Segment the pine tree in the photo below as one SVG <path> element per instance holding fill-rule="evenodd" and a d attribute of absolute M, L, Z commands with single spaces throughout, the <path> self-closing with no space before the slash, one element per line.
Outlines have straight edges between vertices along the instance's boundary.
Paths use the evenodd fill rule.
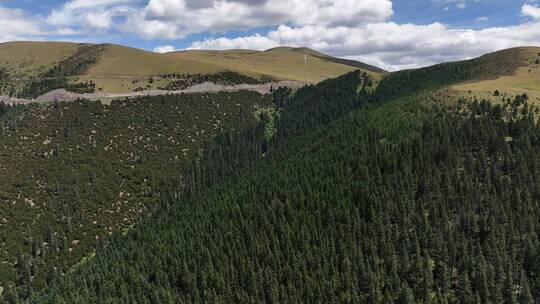
<path fill-rule="evenodd" d="M 406 281 L 402 286 L 401 291 L 399 298 L 397 302 L 399 304 L 413 304 L 417 303 L 415 301 L 414 295 Z"/>
<path fill-rule="evenodd" d="M 523 272 L 521 278 L 521 288 L 518 299 L 518 303 L 521 304 L 534 304 L 535 302 L 531 292 L 527 277 L 525 273 L 526 272 Z"/>

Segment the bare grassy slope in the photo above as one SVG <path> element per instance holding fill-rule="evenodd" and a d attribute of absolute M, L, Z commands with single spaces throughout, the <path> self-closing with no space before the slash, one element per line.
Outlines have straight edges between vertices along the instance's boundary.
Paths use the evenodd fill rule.
<path fill-rule="evenodd" d="M 359 68 L 369 73 L 374 75 L 376 79 L 380 78 L 379 75 L 382 70 L 376 68 L 368 69 L 370 66 L 361 67 L 342 63 L 330 60 L 334 58 L 306 48 L 299 48 L 281 47 L 263 51 L 234 50 L 224 51 L 205 51 L 197 50 L 177 52 L 168 54 L 170 56 L 177 58 L 184 58 L 196 62 L 203 62 L 216 65 L 223 69 L 228 69 L 256 77 L 268 77 L 278 79 L 305 81 L 316 83 L 325 79 L 338 76 Z"/>
<path fill-rule="evenodd" d="M 144 87 L 149 84 L 150 77 L 165 74 L 175 73 L 180 74 L 194 74 L 199 73 L 203 74 L 214 73 L 223 69 L 219 66 L 215 65 L 211 63 L 201 62 L 184 58 L 177 58 L 170 56 L 118 45 L 107 45 L 104 53 L 99 61 L 93 66 L 89 70 L 86 76 L 92 77 L 83 79 L 95 81 L 97 87 L 102 89 L 106 92 L 116 93 L 125 92 L 130 92 L 141 86 Z M 156 81 L 152 83 L 150 89 L 155 89 L 166 85 L 166 81 L 157 77 L 153 77 Z M 133 78 L 142 78 L 135 82 Z"/>
<path fill-rule="evenodd" d="M 163 54 L 159 54 L 138 49 L 116 45 L 107 45 L 106 49 L 100 61 L 88 71 L 88 76 L 145 76 L 172 73 L 211 73 L 219 70 L 219 66 L 202 62 L 197 62 L 183 58 L 177 58 Z"/>
<path fill-rule="evenodd" d="M 110 93 L 131 92 L 141 87 L 145 89 L 156 89 L 166 86 L 167 80 L 155 76 L 166 74 L 210 74 L 226 70 L 233 71 L 260 79 L 293 80 L 315 83 L 344 74 L 356 69 L 361 69 L 371 74 L 377 83 L 383 70 L 359 62 L 335 58 L 307 48 L 280 47 L 264 51 L 240 50 L 214 51 L 185 51 L 166 54 L 160 54 L 118 45 L 101 45 L 103 51 L 96 63 L 91 65 L 85 75 L 80 75 L 79 82 L 94 81 L 98 89 Z M 75 54 L 82 45 L 73 43 L 43 42 L 13 42 L 0 44 L 0 68 L 4 68 L 12 78 L 26 78 L 40 76 L 59 62 Z"/>
<path fill-rule="evenodd" d="M 34 76 L 49 69 L 56 63 L 74 54 L 80 45 L 75 43 L 53 42 L 9 42 L 0 44 L 0 68 L 6 69 L 11 75 Z"/>
<path fill-rule="evenodd" d="M 525 93 L 535 102 L 540 102 L 540 47 L 524 47 L 519 48 L 510 49 L 499 52 L 499 55 L 507 58 L 505 66 L 499 65 L 499 68 L 494 68 L 493 72 L 490 76 L 480 80 L 459 84 L 451 87 L 466 96 L 474 96 L 482 98 L 493 97 L 495 89 L 500 92 L 501 97 L 509 97 Z M 494 62 L 494 66 L 497 66 L 500 61 Z"/>

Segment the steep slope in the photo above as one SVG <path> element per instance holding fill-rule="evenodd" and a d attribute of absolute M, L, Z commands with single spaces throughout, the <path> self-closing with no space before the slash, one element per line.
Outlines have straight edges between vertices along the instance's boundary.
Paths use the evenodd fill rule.
<path fill-rule="evenodd" d="M 232 93 L 177 95 L 114 101 L 108 106 L 99 102 L 79 101 L 70 103 L 36 104 L 24 107 L 8 108 L 0 106 L 0 204 L 0 287 L 9 289 L 16 286 L 24 294 L 43 287 L 108 240 L 110 235 L 122 233 L 154 208 L 164 186 L 180 184 L 182 177 L 175 173 L 184 168 L 192 157 L 198 154 L 205 143 L 219 133 L 257 124 L 255 112 L 268 105 L 268 98 L 254 92 L 243 91 Z"/>
<path fill-rule="evenodd" d="M 326 97 L 307 105 L 309 111 L 321 113 L 319 120 L 303 120 L 301 124 L 282 124 L 282 128 L 294 128 L 278 134 L 279 145 L 267 151 L 239 149 L 261 146 L 258 134 L 246 132 L 242 137 L 227 137 L 195 163 L 191 172 L 186 195 L 162 200 L 163 210 L 144 220 L 124 237 L 119 238 L 33 299 L 37 303 L 109 301 L 191 303 L 439 303 L 533 303 L 540 294 L 540 244 L 538 240 L 540 207 L 536 202 L 540 197 L 540 143 L 537 138 L 540 128 L 528 108 L 503 110 L 486 102 L 455 106 L 432 104 L 421 95 L 369 106 L 348 115 L 335 108 L 356 108 L 341 98 L 353 99 L 355 74 L 301 92 L 283 104 L 304 103 L 308 94 Z M 262 153 L 266 155 L 224 180 L 223 170 L 243 154 Z M 285 121 L 301 114 L 292 112 Z"/>
<path fill-rule="evenodd" d="M 23 224 L 14 232 L 25 236 L 23 243 L 8 248 L 23 249 L 17 259 L 3 264 L 16 270 L 7 280 L 17 280 L 21 288 L 6 287 L 7 298 L 31 295 L 31 286 L 49 286 L 34 299 L 38 303 L 117 301 L 190 303 L 225 302 L 293 302 L 406 303 L 425 302 L 452 303 L 531 302 L 540 295 L 538 224 L 540 191 L 538 125 L 532 109 L 523 105 L 524 98 L 495 108 L 487 102 L 455 105 L 439 99 L 433 104 L 422 93 L 464 81 L 490 78 L 513 72 L 520 53 L 510 49 L 473 60 L 388 74 L 376 89 L 364 90 L 362 73 L 356 72 L 301 89 L 292 99 L 286 90 L 277 90 L 270 106 L 264 99 L 256 103 L 258 125 L 251 119 L 240 132 L 226 132 L 200 150 L 203 141 L 197 142 L 197 151 L 183 159 L 183 166 L 145 155 L 163 146 L 173 160 L 180 149 L 169 144 L 173 141 L 194 139 L 178 134 L 179 106 L 196 106 L 205 95 L 159 98 L 157 113 L 147 114 L 146 99 L 137 100 L 137 115 L 119 120 L 128 103 L 114 103 L 110 108 L 96 103 L 77 103 L 71 123 L 55 128 L 56 139 L 83 121 L 82 137 L 68 145 L 77 155 L 63 160 L 67 167 L 59 172 L 82 171 L 65 182 L 58 177 L 39 176 L 30 165 L 13 178 L 10 170 L 5 188 L 21 195 L 8 197 L 17 208 L 1 210 L 33 227 L 36 220 L 43 235 L 28 233 Z M 8 166 L 20 159 L 50 158 L 70 156 L 71 151 L 52 149 L 50 138 L 27 131 L 38 128 L 21 118 L 7 123 L 6 147 L 45 145 L 31 153 L 19 151 L 2 162 Z M 73 206 L 50 213 L 63 215 L 51 229 L 40 211 L 53 208 L 23 194 L 33 188 L 38 195 L 45 192 L 66 194 L 59 201 L 77 198 Z M 95 120 L 102 131 L 112 124 L 131 131 L 133 121 L 144 121 L 134 138 L 108 135 L 98 141 Z M 127 230 L 139 216 L 129 217 L 141 204 L 160 205 L 158 213 Z M 91 189 L 104 197 L 110 196 L 114 204 L 79 210 L 79 196 L 92 203 Z M 120 159 L 109 171 L 105 169 L 107 147 L 121 137 Z M 92 249 L 91 238 L 98 239 L 98 250 L 60 279 L 64 270 Z M 70 233 L 72 218 L 84 219 L 76 236 L 83 235 L 86 249 Z M 147 180 L 155 180 L 149 172 L 167 172 L 148 195 Z M 120 231 L 113 243 L 104 249 L 102 239 L 111 230 Z M 80 168 L 75 165 L 88 149 L 97 156 Z M 242 106 L 231 119 L 252 118 L 254 113 Z M 24 218 L 25 210 L 39 206 L 34 217 Z M 242 104 L 233 96 L 221 95 L 220 99 Z M 111 178 L 121 184 L 108 193 Z M 129 203 L 133 193 L 138 193 L 134 210 Z M 96 228 L 87 218 L 106 221 Z M 48 120 L 37 112 L 30 121 Z M 371 101 L 383 102 L 353 112 Z M 64 191 L 64 183 L 80 190 Z M 147 118 L 165 116 L 167 122 Z M 188 157 L 195 157 L 186 171 Z M 52 112 L 62 118 L 66 111 Z M 130 149 L 139 142 L 142 150 Z M 270 52 L 290 52 L 281 48 Z M 95 117 L 109 117 L 104 122 Z"/>

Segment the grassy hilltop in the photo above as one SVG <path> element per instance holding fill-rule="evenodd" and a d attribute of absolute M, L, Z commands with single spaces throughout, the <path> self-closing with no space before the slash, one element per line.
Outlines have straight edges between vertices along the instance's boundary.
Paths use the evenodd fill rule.
<path fill-rule="evenodd" d="M 226 51 L 188 51 L 178 52 L 167 54 L 170 56 L 211 64 L 218 66 L 222 69 L 230 69 L 256 77 L 269 77 L 277 79 L 284 79 L 304 81 L 315 83 L 331 77 L 329 75 L 336 77 L 356 69 L 362 69 L 374 75 L 384 74 L 383 70 L 367 65 L 361 65 L 357 61 L 355 66 L 352 62 L 342 63 L 337 61 L 337 59 L 315 51 L 305 48 L 280 47 L 263 51 L 238 50 Z M 305 56 L 307 56 L 307 65 L 306 63 Z"/>
<path fill-rule="evenodd" d="M 12 75 L 36 76 L 52 67 L 57 63 L 67 58 L 76 52 L 80 45 L 74 43 L 54 42 L 11 42 L 0 44 L 0 67 L 5 69 Z"/>
<path fill-rule="evenodd" d="M 524 47 L 504 51 L 505 55 L 514 59 L 514 65 L 507 65 L 508 71 L 502 75 L 492 75 L 479 80 L 464 83 L 453 86 L 452 88 L 466 95 L 473 95 L 483 97 L 498 97 L 493 95 L 495 90 L 499 91 L 501 98 L 505 95 L 512 96 L 525 93 L 535 102 L 540 103 L 540 47 Z"/>
<path fill-rule="evenodd" d="M 67 83 L 46 83 L 52 88 L 64 87 L 71 83 L 84 83 L 92 81 L 96 89 L 106 92 L 130 92 L 139 88 L 154 89 L 164 87 L 173 80 L 160 77 L 160 75 L 171 74 L 183 75 L 192 74 L 213 74 L 227 70 L 253 77 L 260 80 L 293 80 L 314 83 L 341 75 L 356 69 L 361 69 L 372 75 L 375 81 L 383 74 L 383 70 L 359 62 L 335 58 L 306 48 L 278 48 L 265 51 L 232 50 L 226 51 L 188 51 L 160 54 L 123 46 L 107 44 L 101 45 L 43 42 L 12 42 L 0 44 L 0 69 L 4 69 L 12 78 L 21 78 L 68 77 Z M 72 71 L 68 68 L 51 73 L 51 69 L 64 62 L 64 66 L 78 65 L 82 60 L 86 61 L 80 70 Z M 16 87 L 20 88 L 21 84 L 17 83 Z M 66 59 L 70 65 L 65 64 Z"/>

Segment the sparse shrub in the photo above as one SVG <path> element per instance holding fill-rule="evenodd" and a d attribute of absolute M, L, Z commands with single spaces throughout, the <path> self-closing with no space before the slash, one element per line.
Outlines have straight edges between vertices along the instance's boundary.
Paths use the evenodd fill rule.
<path fill-rule="evenodd" d="M 169 83 L 164 87 L 158 88 L 163 90 L 174 91 L 183 90 L 194 85 L 210 82 L 217 84 L 226 85 L 249 84 L 257 84 L 270 82 L 269 78 L 260 81 L 252 77 L 230 71 L 223 71 L 213 74 L 188 74 L 184 75 L 176 74 L 164 75 L 163 78 L 174 78 L 178 79 Z"/>
<path fill-rule="evenodd" d="M 92 81 L 86 81 L 88 82 L 80 83 L 75 83 L 69 84 L 66 86 L 66 90 L 72 92 L 80 94 L 91 93 L 95 93 L 96 89 L 95 83 Z"/>

